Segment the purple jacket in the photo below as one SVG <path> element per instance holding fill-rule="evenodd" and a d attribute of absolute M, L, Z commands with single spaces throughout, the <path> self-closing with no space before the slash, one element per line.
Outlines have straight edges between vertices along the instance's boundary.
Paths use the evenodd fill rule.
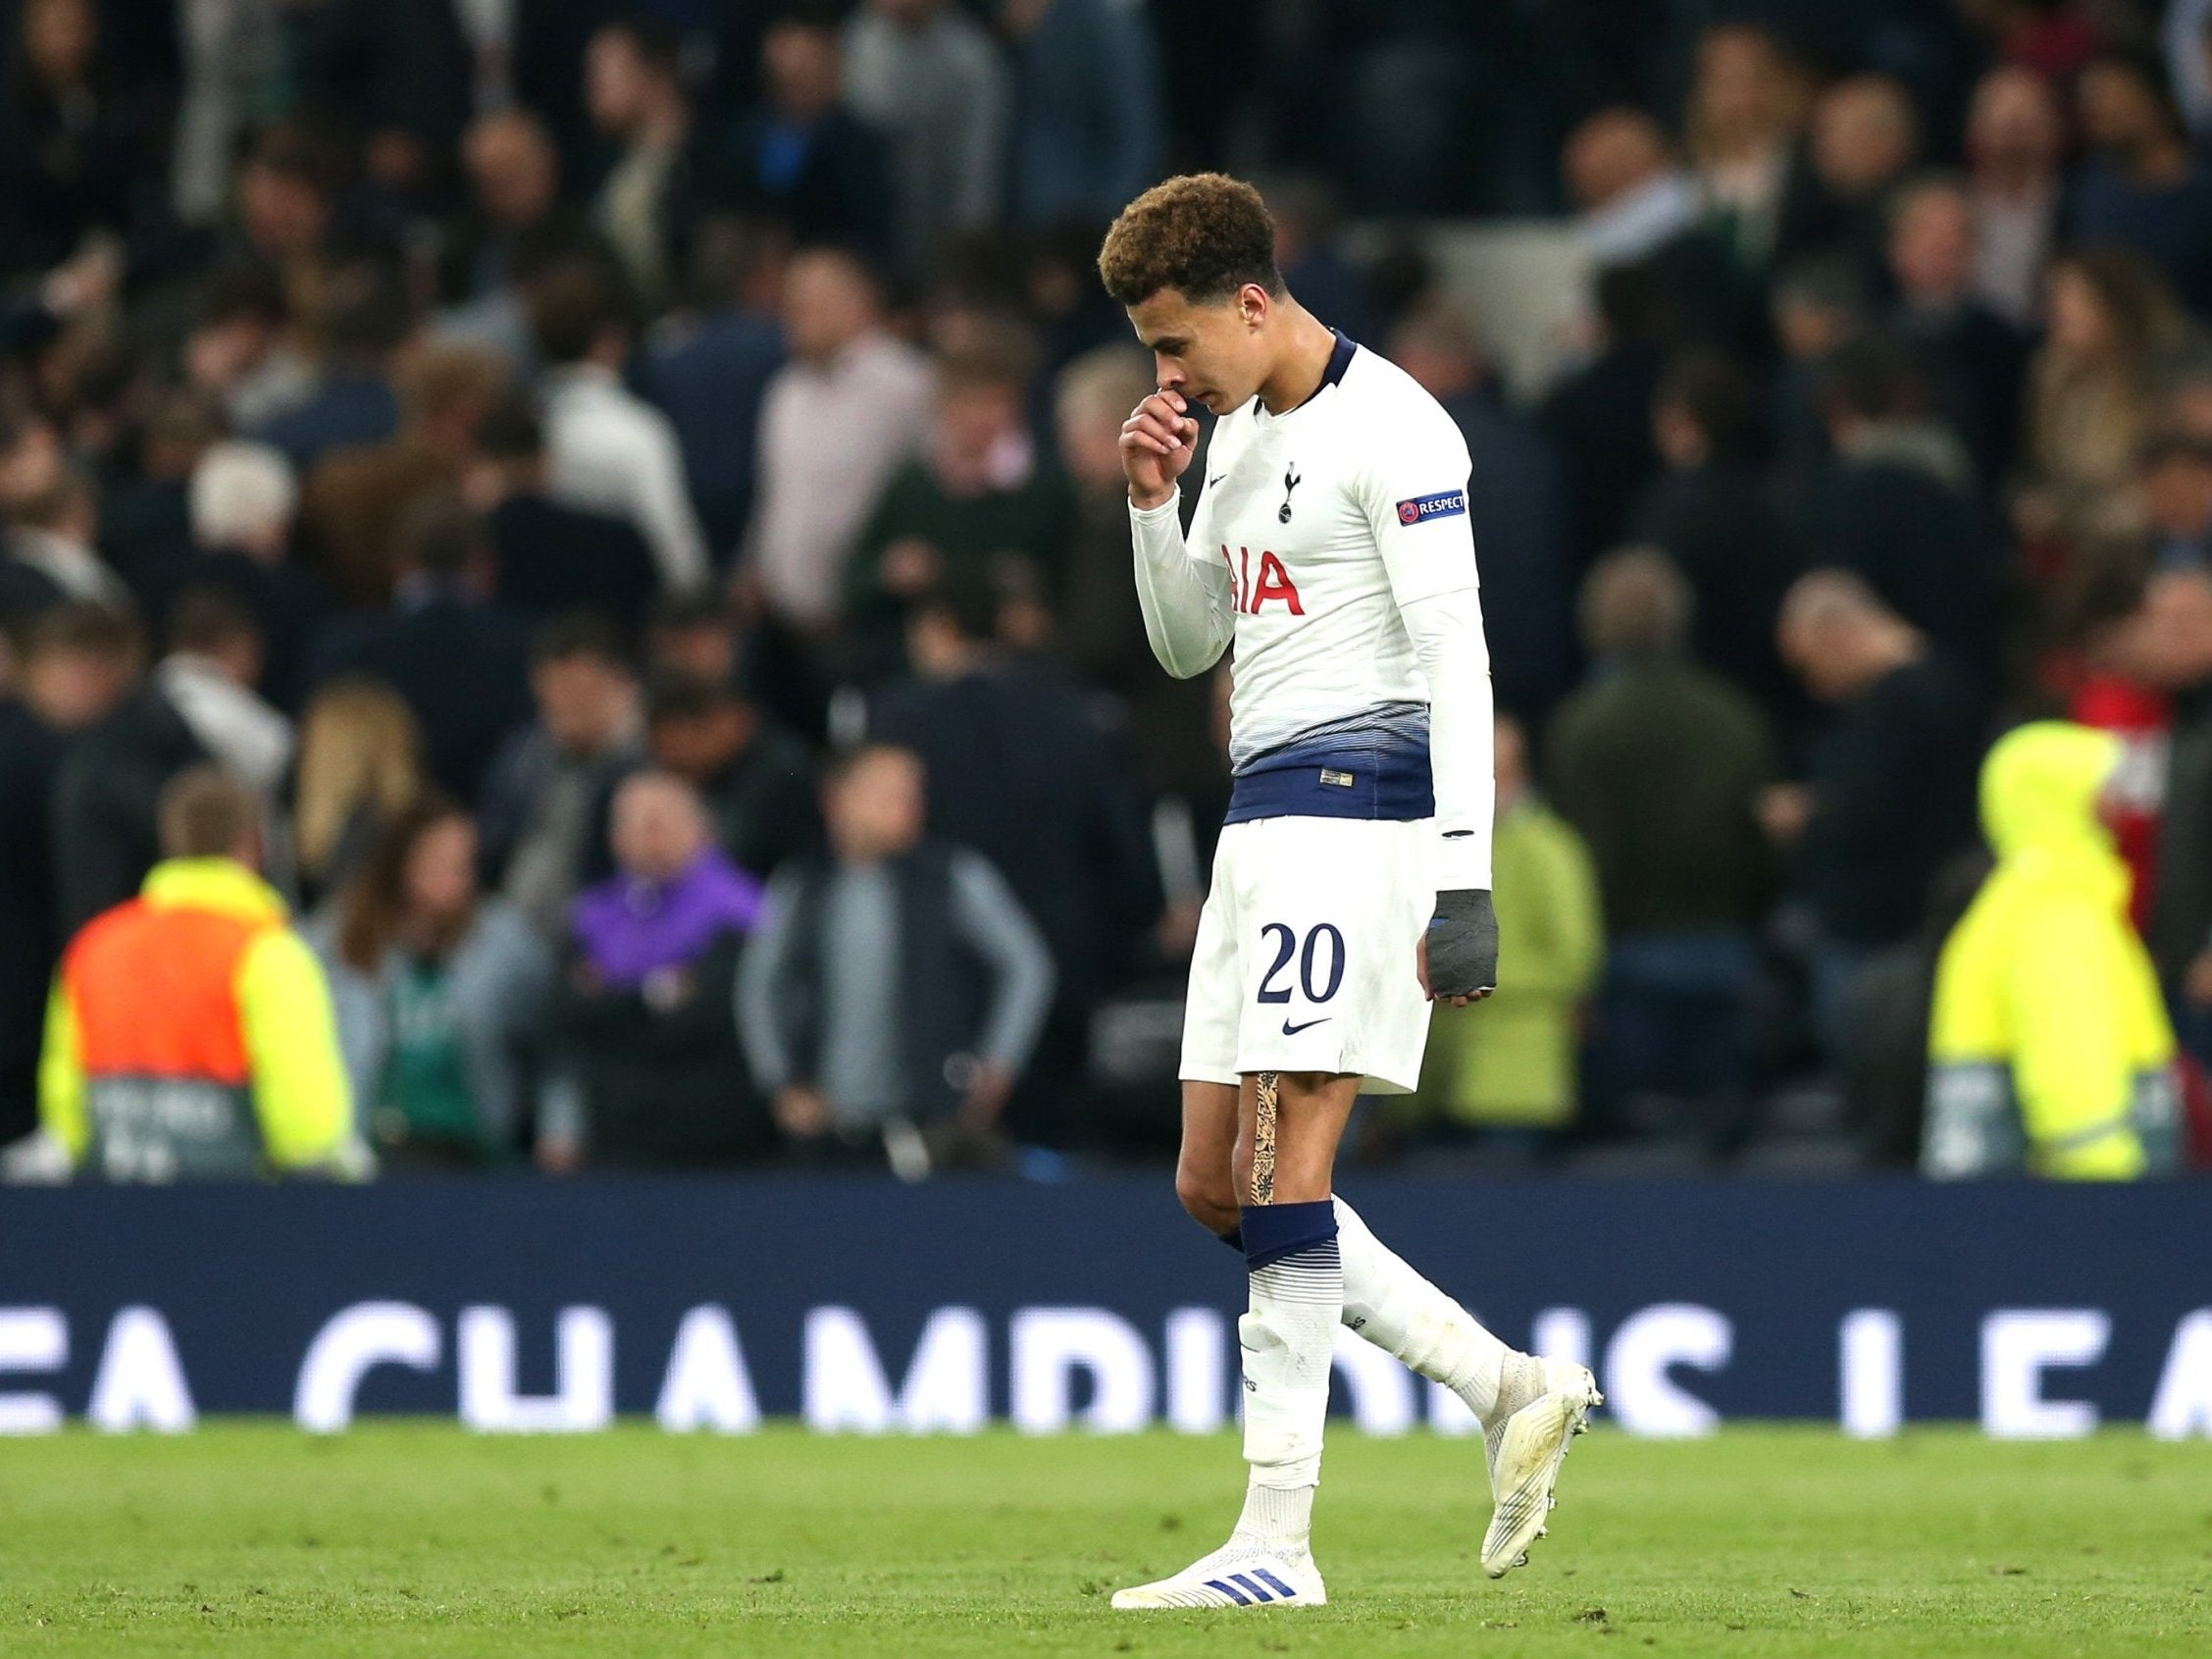
<path fill-rule="evenodd" d="M 635 990 L 659 969 L 693 965 L 724 933 L 749 934 L 758 919 L 763 890 L 759 881 L 711 848 L 670 882 L 658 883 L 621 873 L 580 894 L 572 906 L 572 927 L 585 956 L 609 989 Z"/>

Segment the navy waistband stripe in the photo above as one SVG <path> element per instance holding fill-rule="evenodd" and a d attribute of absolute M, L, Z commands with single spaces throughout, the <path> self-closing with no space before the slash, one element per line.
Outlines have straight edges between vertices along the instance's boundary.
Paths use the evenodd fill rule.
<path fill-rule="evenodd" d="M 1373 749 L 1325 754 L 1312 752 L 1260 762 L 1234 780 L 1225 824 L 1285 815 L 1399 821 L 1413 821 L 1435 816 L 1433 782 L 1426 748 L 1378 753 Z"/>

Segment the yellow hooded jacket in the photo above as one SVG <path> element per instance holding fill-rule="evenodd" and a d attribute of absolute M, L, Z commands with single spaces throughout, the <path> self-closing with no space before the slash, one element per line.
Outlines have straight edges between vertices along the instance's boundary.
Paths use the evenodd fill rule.
<path fill-rule="evenodd" d="M 2060 721 L 2017 728 L 1993 747 L 1981 775 L 1981 812 L 1997 866 L 1944 946 L 1937 968 L 1930 1027 L 1930 1067 L 1922 1162 L 1925 1174 L 1941 1179 L 2025 1172 L 2070 1179 L 2130 1179 L 2170 1168 L 2178 1160 L 2180 1114 L 2174 1072 L 2175 1041 L 2151 962 L 2127 914 L 2131 877 L 2098 814 L 2098 799 L 2120 758 L 2121 743 L 2109 734 Z"/>

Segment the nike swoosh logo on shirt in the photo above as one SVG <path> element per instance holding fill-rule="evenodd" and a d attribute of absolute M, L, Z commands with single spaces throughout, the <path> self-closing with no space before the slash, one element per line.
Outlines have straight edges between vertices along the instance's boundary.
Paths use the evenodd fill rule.
<path fill-rule="evenodd" d="M 1324 1017 L 1295 1025 L 1286 1020 L 1281 1027 L 1282 1035 L 1288 1037 L 1297 1035 L 1305 1030 L 1325 1022 L 1330 1016 Z"/>
<path fill-rule="evenodd" d="M 1215 476 L 1207 480 L 1207 487 L 1211 488 L 1218 485 L 1226 475 Z"/>

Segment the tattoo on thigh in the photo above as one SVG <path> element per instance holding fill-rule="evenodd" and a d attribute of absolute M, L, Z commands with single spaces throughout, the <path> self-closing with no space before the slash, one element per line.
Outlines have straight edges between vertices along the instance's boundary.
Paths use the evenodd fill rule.
<path fill-rule="evenodd" d="M 1256 1123 L 1250 1188 L 1250 1202 L 1256 1205 L 1271 1205 L 1275 1170 L 1279 1073 L 1272 1071 L 1260 1071 L 1255 1077 Z"/>

